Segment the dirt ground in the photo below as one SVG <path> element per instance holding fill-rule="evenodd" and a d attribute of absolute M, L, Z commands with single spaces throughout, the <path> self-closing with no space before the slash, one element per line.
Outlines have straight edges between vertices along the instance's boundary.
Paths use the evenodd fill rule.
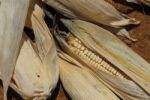
<path fill-rule="evenodd" d="M 150 63 L 150 13 L 149 14 L 148 10 L 150 11 L 150 7 L 144 7 L 143 5 L 139 6 L 134 5 L 130 4 L 129 5 L 126 3 L 122 3 L 120 2 L 121 0 L 119 2 L 119 3 L 110 2 L 120 11 L 126 13 L 128 13 L 129 16 L 136 18 L 136 19 L 141 21 L 141 24 L 135 27 L 127 27 L 127 29 L 131 29 L 129 31 L 132 37 L 136 38 L 137 39 L 139 40 L 136 42 L 132 42 L 128 40 L 125 38 L 119 36 L 120 39 L 122 40 L 137 53 L 141 56 L 147 61 Z M 63 90 L 58 85 L 58 88 L 55 93 L 53 97 L 51 98 L 48 99 L 50 100 L 67 100 L 66 96 L 64 94 Z M 2 93 L 2 86 L 0 89 L 0 100 L 4 99 L 3 98 Z M 12 95 L 17 95 L 12 92 L 10 92 L 9 94 L 10 98 Z M 116 1 L 118 2 L 118 0 L 113 0 Z M 19 100 L 20 100 L 20 98 L 16 99 Z M 107 0 L 110 1 L 112 0 Z M 15 98 L 14 100 L 16 100 Z"/>
<path fill-rule="evenodd" d="M 139 25 L 135 27 L 130 28 L 132 27 L 127 28 L 129 27 L 126 28 L 131 30 L 129 30 L 131 36 L 137 39 L 138 39 L 138 41 L 134 43 L 124 38 L 119 38 L 122 40 L 137 53 L 141 56 L 147 61 L 150 63 L 150 7 L 145 6 L 143 5 L 139 6 L 133 5 L 132 4 L 128 5 L 127 3 L 119 4 L 121 3 L 116 3 L 114 4 L 117 9 L 125 13 L 128 13 L 129 16 L 135 18 L 140 21 L 141 21 L 140 25 Z M 119 0 L 115 0 L 113 1 L 117 1 Z M 127 9 L 129 10 L 126 10 Z"/>

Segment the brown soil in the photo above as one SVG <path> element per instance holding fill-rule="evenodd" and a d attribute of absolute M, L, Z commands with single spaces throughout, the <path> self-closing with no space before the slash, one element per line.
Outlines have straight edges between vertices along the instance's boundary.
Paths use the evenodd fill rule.
<path fill-rule="evenodd" d="M 134 43 L 126 39 L 121 37 L 120 39 L 122 40 L 137 53 L 141 56 L 147 61 L 150 63 L 150 13 L 149 11 L 150 7 L 147 7 L 144 5 L 139 6 L 130 4 L 129 7 L 127 3 L 119 4 L 121 3 L 113 3 L 118 10 L 125 13 L 128 13 L 129 16 L 135 18 L 140 21 L 141 21 L 141 24 L 133 28 L 129 27 L 126 28 L 131 30 L 129 30 L 131 36 L 137 39 L 138 39 L 138 41 Z M 115 0 L 113 1 L 117 1 L 119 0 Z M 125 9 L 126 8 L 128 9 Z"/>
<path fill-rule="evenodd" d="M 129 13 L 128 15 L 132 17 L 136 18 L 136 19 L 141 21 L 141 24 L 140 25 L 133 28 L 129 30 L 130 33 L 132 37 L 136 38 L 137 40 L 138 38 L 138 41 L 134 43 L 125 38 L 119 36 L 120 39 L 122 40 L 137 53 L 150 63 L 150 14 L 148 14 L 146 13 L 146 9 L 150 9 L 150 8 L 144 8 L 139 6 L 135 6 L 134 4 L 134 8 L 132 5 L 126 6 L 129 4 L 125 3 L 122 4 L 111 2 L 118 10 L 125 13 Z M 62 88 L 58 88 L 57 90 L 57 94 L 55 94 L 54 98 L 49 99 L 51 100 L 67 100 L 66 96 L 65 96 L 63 91 Z M 0 100 L 2 100 L 3 96 L 2 95 L 2 88 L 0 88 Z M 117 1 L 119 0 L 115 0 L 113 1 Z M 110 1 L 112 0 L 107 0 Z M 129 28 L 131 27 L 126 27 Z M 16 99 L 19 100 L 21 99 Z"/>

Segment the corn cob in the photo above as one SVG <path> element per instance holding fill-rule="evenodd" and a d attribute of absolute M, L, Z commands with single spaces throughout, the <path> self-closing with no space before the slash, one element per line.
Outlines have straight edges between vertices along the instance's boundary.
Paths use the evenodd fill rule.
<path fill-rule="evenodd" d="M 95 68 L 103 71 L 111 75 L 113 75 L 121 78 L 125 78 L 125 75 L 122 74 L 120 70 L 118 70 L 113 67 L 102 58 L 101 57 L 97 55 L 89 49 L 85 47 L 79 39 L 74 37 L 70 32 L 70 36 L 68 36 L 68 42 L 67 40 L 68 46 L 72 52 L 73 52 L 77 55 L 81 57 L 81 59 L 85 59 L 88 63 L 89 61 L 89 65 L 95 67 Z"/>
<path fill-rule="evenodd" d="M 71 98 L 71 99 L 76 100 L 110 100 L 108 99 L 115 100 L 119 100 L 119 98 L 112 92 L 103 84 L 97 79 L 96 78 L 92 73 L 92 72 L 85 68 L 78 62 L 74 59 L 70 57 L 64 53 L 63 52 L 59 52 L 59 56 L 60 72 L 60 78 L 65 89 Z"/>
<path fill-rule="evenodd" d="M 150 83 L 149 79 L 150 73 L 149 74 L 150 69 L 150 65 L 144 60 L 134 52 L 125 45 L 118 39 L 117 38 L 107 31 L 93 24 L 86 22 L 78 20 L 71 20 L 73 21 L 66 20 L 62 20 L 65 25 L 65 26 L 72 32 L 65 36 L 67 37 L 61 37 L 61 33 L 57 35 L 56 36 L 63 50 L 73 57 L 96 73 L 100 79 L 104 81 L 107 85 L 109 87 L 117 94 L 121 95 L 121 98 L 126 99 L 138 99 L 142 98 L 142 100 L 146 100 L 150 99 L 149 92 L 150 94 L 149 83 Z M 133 55 L 132 57 L 129 55 Z M 98 59 L 98 61 L 95 60 Z M 68 35 L 71 34 L 73 35 Z"/>

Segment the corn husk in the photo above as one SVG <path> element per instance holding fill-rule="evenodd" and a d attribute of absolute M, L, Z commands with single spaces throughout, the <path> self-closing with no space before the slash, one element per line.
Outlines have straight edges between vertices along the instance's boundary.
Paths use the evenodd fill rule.
<path fill-rule="evenodd" d="M 115 27 L 120 26 L 124 26 L 130 24 L 139 24 L 139 22 L 132 18 L 126 18 L 121 15 L 114 7 L 105 1 L 103 0 L 68 0 L 41 0 L 43 1 L 67 17 L 72 18 L 76 18 L 88 21 L 101 25 L 101 24 L 110 26 Z"/>
<path fill-rule="evenodd" d="M 137 3 L 135 4 L 140 4 L 140 2 L 145 4 L 149 6 L 150 6 L 150 0 L 125 0 L 128 2 Z"/>
<path fill-rule="evenodd" d="M 119 98 L 103 84 L 97 79 L 94 76 L 91 71 L 83 67 L 82 66 L 81 64 L 74 59 L 62 52 L 59 52 L 59 56 L 60 72 L 60 78 L 65 89 L 71 98 L 71 99 L 76 100 L 110 100 L 108 99 L 115 100 L 119 100 Z"/>
<path fill-rule="evenodd" d="M 117 33 L 117 35 L 120 35 L 125 37 L 132 41 L 137 41 L 136 39 L 132 38 L 126 30 L 119 26 L 123 26 L 131 24 L 138 24 L 141 22 L 139 21 L 138 21 L 133 18 L 131 18 L 126 15 L 120 13 L 111 5 L 105 1 L 103 0 L 69 0 L 71 1 L 65 0 L 42 0 L 49 5 L 54 8 L 65 16 L 69 18 L 85 20 L 85 21 L 89 21 L 98 25 L 102 26 L 108 30 L 114 33 Z M 120 32 L 117 32 L 118 31 Z"/>
<path fill-rule="evenodd" d="M 56 47 L 54 41 L 54 40 L 51 33 L 50 33 L 49 29 L 44 20 L 44 13 L 42 9 L 37 5 L 35 5 L 35 9 L 32 15 L 31 22 L 32 20 L 32 25 L 35 35 L 35 39 L 37 46 L 38 54 L 42 62 L 45 67 L 45 72 L 43 73 L 46 73 L 47 71 L 47 73 L 45 77 L 47 76 L 47 81 L 43 82 L 46 84 L 48 84 L 49 88 L 47 87 L 45 87 L 45 89 L 48 88 L 50 92 L 51 91 L 55 88 L 58 81 L 59 75 L 59 70 L 57 56 Z M 44 84 L 43 85 L 44 87 Z"/>
<path fill-rule="evenodd" d="M 0 65 L 1 75 L 3 83 L 4 91 L 4 99 L 6 100 L 6 96 L 8 87 L 10 85 L 10 81 L 12 77 L 15 66 L 16 60 L 18 55 L 19 47 L 22 35 L 23 29 L 25 22 L 26 17 L 29 4 L 29 0 L 1 0 L 0 3 L 0 48 Z"/>
<path fill-rule="evenodd" d="M 17 93 L 21 95 L 21 97 L 25 99 L 41 100 L 45 99 L 44 100 L 49 96 L 51 95 L 53 89 L 55 88 L 56 84 L 55 84 L 58 79 L 56 76 L 52 75 L 57 79 L 53 80 L 51 71 L 50 65 L 45 64 L 45 62 L 41 61 L 41 60 L 33 48 L 30 40 L 29 39 L 25 39 L 21 48 L 21 50 L 18 57 L 14 73 L 10 87 L 12 87 Z M 54 67 L 58 67 L 57 64 L 56 66 L 52 66 Z M 58 78 L 58 75 L 57 76 Z"/>
<path fill-rule="evenodd" d="M 79 56 L 78 56 L 73 52 L 72 52 L 68 46 L 66 41 L 65 41 L 64 37 L 61 37 L 61 33 L 56 35 L 57 38 L 63 50 L 69 54 L 71 56 L 75 58 L 83 64 L 89 68 L 97 74 L 100 80 L 104 80 L 102 81 L 112 90 L 122 98 L 126 100 L 127 99 L 139 99 L 146 100 L 150 99 L 150 95 L 149 97 L 150 91 L 150 64 L 148 63 L 142 58 L 134 52 L 117 38 L 114 35 L 107 31 L 102 28 L 90 23 L 84 21 L 78 20 L 71 20 L 73 21 L 65 20 L 64 19 L 62 20 L 66 27 L 70 30 L 72 34 L 78 38 L 84 45 L 96 54 L 103 57 L 106 61 L 110 63 L 127 75 L 130 79 L 131 80 L 126 80 L 119 78 L 115 77 L 95 68 L 96 67 L 91 66 L 88 62 Z"/>
<path fill-rule="evenodd" d="M 32 24 L 35 34 L 36 43 L 31 42 L 28 37 L 24 35 L 22 39 L 21 49 L 19 53 L 19 54 L 15 68 L 10 86 L 11 87 L 19 94 L 25 99 L 42 100 L 44 100 L 51 95 L 53 89 L 55 88 L 58 81 L 59 73 L 59 69 L 57 59 L 56 48 L 53 39 L 49 30 L 47 26 L 44 21 L 43 17 L 43 12 L 39 6 L 37 6 L 36 5 L 35 10 L 32 15 Z"/>
<path fill-rule="evenodd" d="M 138 0 L 141 2 L 149 6 L 150 6 L 150 0 Z"/>
<path fill-rule="evenodd" d="M 34 9 L 35 4 L 38 4 L 39 6 L 43 6 L 42 3 L 42 1 L 40 0 L 30 0 L 29 4 L 29 8 L 26 19 L 26 23 L 25 26 L 31 28 L 32 28 L 31 17 L 32 13 Z"/>

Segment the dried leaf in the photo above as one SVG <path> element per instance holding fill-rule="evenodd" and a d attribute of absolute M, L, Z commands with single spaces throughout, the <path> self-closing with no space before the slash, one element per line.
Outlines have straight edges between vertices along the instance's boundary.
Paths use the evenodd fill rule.
<path fill-rule="evenodd" d="M 125 1 L 130 2 L 140 4 L 140 2 L 145 4 L 149 6 L 150 6 L 150 0 L 127 0 Z"/>
<path fill-rule="evenodd" d="M 51 95 L 51 80 L 48 74 L 49 74 L 49 69 L 43 63 L 40 59 L 39 57 L 34 50 L 29 39 L 24 39 L 23 46 L 22 44 L 21 50 L 19 54 L 15 68 L 15 69 L 11 84 L 10 86 L 25 99 L 45 99 L 49 96 Z"/>
<path fill-rule="evenodd" d="M 141 21 L 137 21 L 135 18 L 131 18 L 126 15 L 121 14 L 111 5 L 104 0 L 68 0 L 42 0 L 45 2 L 49 5 L 54 8 L 65 16 L 71 18 L 75 19 L 79 19 L 89 21 L 98 25 L 102 26 L 111 32 L 115 30 L 115 34 L 117 29 L 118 31 L 123 28 L 119 26 L 123 26 L 131 24 L 139 24 L 140 22 Z M 128 38 L 128 39 L 132 41 L 136 41 L 136 39 L 133 39 L 126 30 L 126 32 L 124 32 L 120 31 L 122 35 Z M 124 28 L 123 30 L 125 30 Z"/>
<path fill-rule="evenodd" d="M 1 0 L 0 3 L 0 47 L 1 45 L 0 52 L 0 68 L 2 76 L 3 85 L 4 89 L 4 99 L 6 100 L 6 96 L 8 87 L 10 85 L 10 81 L 12 77 L 15 66 L 16 60 L 18 55 L 19 47 L 22 35 L 23 29 L 25 22 L 27 12 L 29 3 L 29 0 Z"/>
<path fill-rule="evenodd" d="M 139 21 L 134 20 L 136 19 L 129 18 L 125 18 L 122 16 L 120 14 L 114 7 L 105 1 L 103 0 L 41 0 L 47 3 L 49 5 L 54 8 L 61 13 L 67 17 L 74 18 L 76 18 L 92 22 L 100 25 L 102 24 L 114 27 L 127 25 L 130 24 L 139 24 Z"/>
<path fill-rule="evenodd" d="M 149 6 L 150 6 L 150 0 L 138 0 L 145 4 Z"/>
<path fill-rule="evenodd" d="M 35 7 L 35 11 L 34 11 L 31 19 L 32 21 L 32 25 L 35 33 L 35 37 L 38 50 L 38 54 L 42 62 L 45 67 L 46 70 L 45 71 L 47 72 L 47 76 L 49 80 L 49 81 L 46 82 L 50 85 L 50 86 L 49 90 L 52 91 L 50 90 L 54 89 L 58 81 L 59 73 L 59 68 L 58 64 L 57 55 L 56 47 L 54 41 L 54 40 L 51 33 L 50 33 L 49 29 L 44 20 L 44 13 L 42 9 L 37 5 Z"/>
<path fill-rule="evenodd" d="M 30 0 L 29 5 L 29 9 L 27 15 L 26 22 L 26 26 L 30 28 L 32 27 L 31 20 L 31 16 L 34 9 L 35 4 L 37 4 L 41 6 L 43 6 L 42 3 L 42 1 L 40 0 Z"/>
<path fill-rule="evenodd" d="M 21 47 L 19 48 L 21 48 L 16 64 L 12 79 L 10 86 L 11 87 L 19 94 L 25 99 L 41 100 L 45 99 L 49 96 L 51 95 L 53 89 L 55 88 L 58 81 L 59 74 L 59 70 L 57 58 L 56 49 L 55 44 L 46 24 L 45 23 L 43 17 L 43 12 L 40 7 L 36 5 L 35 8 L 35 10 L 32 15 L 32 24 L 35 34 L 36 43 L 31 42 L 27 36 L 23 35 Z M 33 47 L 33 44 L 35 44 L 38 46 Z M 38 50 L 38 52 L 35 51 Z M 41 40 L 42 38 L 42 42 Z"/>

